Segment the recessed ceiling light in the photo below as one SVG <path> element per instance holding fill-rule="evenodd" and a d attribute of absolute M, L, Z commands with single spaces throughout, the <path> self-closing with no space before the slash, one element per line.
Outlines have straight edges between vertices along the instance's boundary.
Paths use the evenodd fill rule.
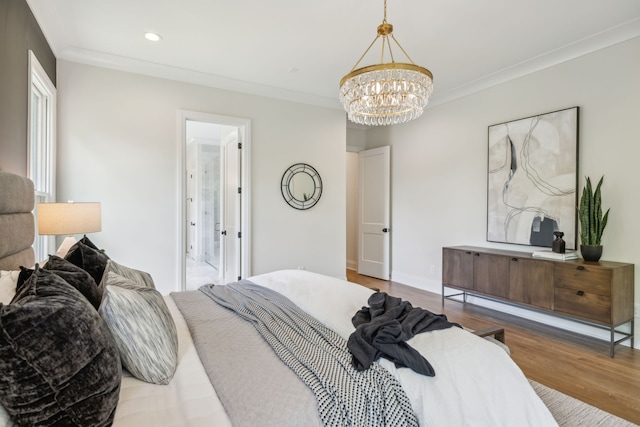
<path fill-rule="evenodd" d="M 148 40 L 156 42 L 161 40 L 162 38 L 159 34 L 151 32 L 148 32 L 144 34 L 144 37 Z"/>

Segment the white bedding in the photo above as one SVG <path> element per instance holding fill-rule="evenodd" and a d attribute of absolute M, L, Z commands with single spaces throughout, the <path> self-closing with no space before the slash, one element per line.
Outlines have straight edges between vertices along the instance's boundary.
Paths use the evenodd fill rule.
<path fill-rule="evenodd" d="M 398 378 L 410 399 L 422 426 L 492 426 L 557 426 L 551 414 L 531 387 L 521 371 L 502 348 L 459 328 L 451 328 L 417 335 L 408 343 L 425 355 L 436 371 L 436 377 L 421 376 L 406 368 L 397 370 L 392 363 L 382 359 L 380 363 Z M 149 384 L 129 376 L 123 378 L 118 406 L 113 426 L 124 427 L 154 426 L 158 427 L 181 426 L 232 426 L 202 366 L 185 322 L 171 297 L 164 297 L 174 318 L 179 336 L 179 365 L 169 385 Z M 248 280 L 282 293 L 302 308 L 347 339 L 354 329 L 350 319 L 366 302 L 373 291 L 346 281 L 299 270 L 289 270 L 254 276 Z M 0 410 L 0 426 L 5 426 Z"/>
<path fill-rule="evenodd" d="M 435 377 L 422 376 L 406 368 L 396 369 L 393 363 L 382 358 L 380 363 L 398 378 L 410 399 L 422 426 L 556 426 L 557 425 L 550 412 L 532 388 L 523 373 L 502 348 L 459 328 L 450 328 L 416 335 L 409 343 L 427 358 L 437 372 Z M 276 272 L 248 278 L 254 282 L 282 293 L 303 309 L 323 322 L 346 339 L 354 330 L 350 319 L 366 302 L 372 291 L 359 285 L 305 271 L 292 270 Z"/>

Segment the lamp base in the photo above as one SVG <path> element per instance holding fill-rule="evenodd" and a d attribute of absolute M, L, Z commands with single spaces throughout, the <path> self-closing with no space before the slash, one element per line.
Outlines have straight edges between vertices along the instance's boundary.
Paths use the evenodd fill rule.
<path fill-rule="evenodd" d="M 59 247 L 56 252 L 56 255 L 62 258 L 64 258 L 68 252 L 69 250 L 77 241 L 74 236 L 67 236 Z"/>

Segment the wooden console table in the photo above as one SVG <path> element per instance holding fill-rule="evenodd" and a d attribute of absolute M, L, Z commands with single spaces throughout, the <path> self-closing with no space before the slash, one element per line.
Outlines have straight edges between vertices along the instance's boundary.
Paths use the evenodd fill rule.
<path fill-rule="evenodd" d="M 443 247 L 442 303 L 457 296 L 462 296 L 463 302 L 467 302 L 467 295 L 482 297 L 566 318 L 610 330 L 610 356 L 614 358 L 614 346 L 629 339 L 634 344 L 634 265 L 608 261 L 586 262 L 582 259 L 563 261 L 534 257 L 529 253 L 467 246 Z M 630 332 L 619 331 L 615 328 L 630 323 Z M 445 288 L 451 288 L 462 292 L 445 295 Z M 615 334 L 620 334 L 622 338 L 615 340 Z"/>

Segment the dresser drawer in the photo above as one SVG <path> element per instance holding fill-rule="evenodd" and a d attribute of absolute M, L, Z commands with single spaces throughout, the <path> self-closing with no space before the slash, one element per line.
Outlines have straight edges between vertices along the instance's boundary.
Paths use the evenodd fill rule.
<path fill-rule="evenodd" d="M 554 292 L 554 311 L 579 317 L 583 319 L 607 324 L 611 324 L 611 297 L 591 292 L 566 288 L 555 287 Z"/>
<path fill-rule="evenodd" d="M 606 296 L 611 296 L 611 270 L 594 266 L 587 265 L 563 264 L 556 264 L 554 274 L 554 286 L 557 288 L 563 288 Z"/>

